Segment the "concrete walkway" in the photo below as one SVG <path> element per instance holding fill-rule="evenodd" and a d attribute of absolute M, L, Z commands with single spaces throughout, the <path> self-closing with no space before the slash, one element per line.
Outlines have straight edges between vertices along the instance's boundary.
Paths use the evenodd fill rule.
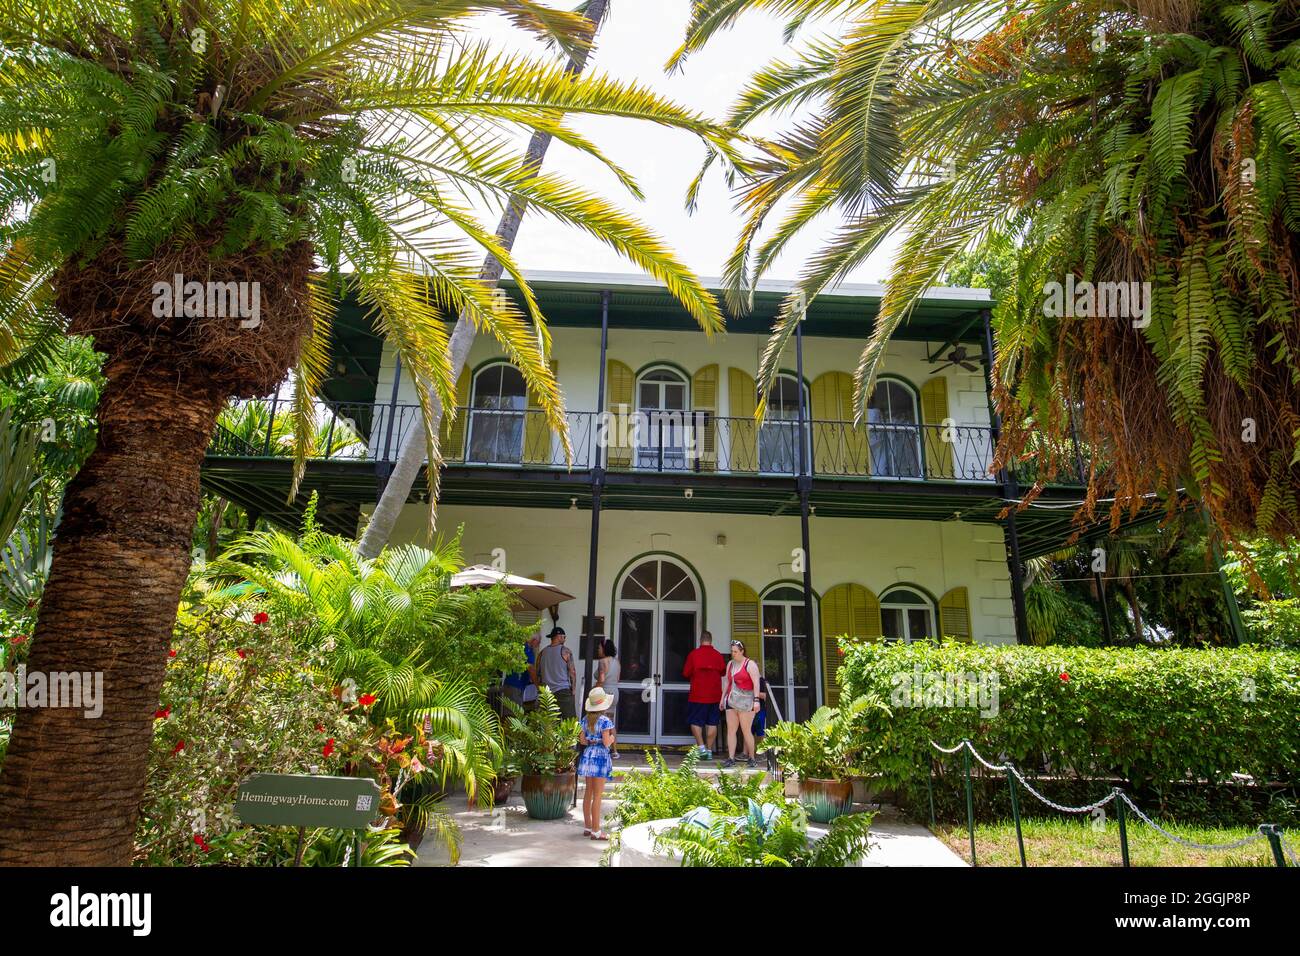
<path fill-rule="evenodd" d="M 503 867 L 598 866 L 607 844 L 583 837 L 581 805 L 571 808 L 565 819 L 541 822 L 528 817 L 517 788 L 505 804 L 488 811 L 466 809 L 463 793 L 449 797 L 448 807 L 462 834 L 460 866 Z M 880 808 L 872 825 L 873 845 L 867 860 L 877 866 L 919 867 L 968 865 L 924 826 L 905 821 L 896 809 L 887 805 Z M 420 847 L 414 866 L 448 866 L 449 856 L 430 833 Z M 642 756 L 632 752 L 615 764 L 616 771 L 648 769 Z M 603 802 L 603 813 L 608 819 L 617 807 L 618 780 L 614 780 Z M 720 772 L 716 763 L 707 763 L 698 768 L 702 776 L 713 776 Z M 666 755 L 670 767 L 680 764 L 679 755 Z"/>

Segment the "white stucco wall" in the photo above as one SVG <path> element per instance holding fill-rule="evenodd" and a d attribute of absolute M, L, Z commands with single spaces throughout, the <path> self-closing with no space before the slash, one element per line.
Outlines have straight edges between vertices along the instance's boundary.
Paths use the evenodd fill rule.
<path fill-rule="evenodd" d="M 974 639 L 982 642 L 1014 643 L 1014 622 L 1005 549 L 1000 527 L 955 521 L 941 522 L 815 518 L 810 522 L 812 589 L 818 594 L 839 583 L 858 582 L 881 596 L 892 584 L 907 583 L 920 586 L 936 599 L 955 586 L 968 587 Z M 791 570 L 791 551 L 800 545 L 799 517 L 604 510 L 601 519 L 595 613 L 606 616 L 607 632 L 612 630 L 611 598 L 616 579 L 631 559 L 648 552 L 662 552 L 682 559 L 695 569 L 703 588 L 705 624 L 720 640 L 730 635 L 729 581 L 737 579 L 760 591 L 777 581 L 800 578 Z M 570 635 L 569 646 L 575 649 L 587 601 L 590 511 L 446 506 L 439 509 L 439 533 L 450 537 L 463 524 L 462 546 L 465 564 L 491 564 L 495 548 L 504 548 L 507 570 L 527 576 L 543 572 L 546 580 L 578 598 L 561 606 L 561 623 Z M 402 516 L 393 541 L 421 540 L 428 521 L 424 506 L 409 505 Z M 718 534 L 726 537 L 725 547 L 717 544 Z"/>

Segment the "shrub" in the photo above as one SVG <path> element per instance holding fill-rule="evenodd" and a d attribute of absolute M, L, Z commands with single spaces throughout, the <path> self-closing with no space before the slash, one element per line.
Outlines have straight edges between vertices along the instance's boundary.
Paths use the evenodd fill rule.
<path fill-rule="evenodd" d="M 766 827 L 759 805 L 750 799 L 744 812 L 737 817 L 720 817 L 707 829 L 692 823 L 682 823 L 655 836 L 655 848 L 671 850 L 681 856 L 683 866 L 736 868 L 743 867 L 845 867 L 854 865 L 869 849 L 871 824 L 875 813 L 865 812 L 836 817 L 820 840 L 808 841 L 806 812 L 797 804 L 787 804 Z"/>
<path fill-rule="evenodd" d="M 888 786 L 909 786 L 925 780 L 932 756 L 931 740 L 946 746 L 968 737 L 988 760 L 1010 759 L 1025 772 L 1048 766 L 1056 773 L 1123 778 L 1136 787 L 1162 788 L 1186 780 L 1224 781 L 1237 771 L 1261 781 L 1296 781 L 1300 767 L 1300 654 L 1247 647 L 1214 650 L 1121 648 L 1102 649 L 1016 646 L 846 643 L 839 679 L 846 695 L 877 694 L 889 702 L 892 716 L 868 709 L 857 721 L 866 765 Z M 960 690 L 971 690 L 970 680 L 997 691 L 993 699 L 962 701 Z"/>

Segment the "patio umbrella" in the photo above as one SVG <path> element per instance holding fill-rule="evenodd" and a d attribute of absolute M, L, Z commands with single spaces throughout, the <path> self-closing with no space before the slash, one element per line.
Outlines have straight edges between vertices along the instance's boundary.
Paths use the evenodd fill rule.
<path fill-rule="evenodd" d="M 548 583 L 496 570 L 484 565 L 469 566 L 451 577 L 451 589 L 456 589 L 476 587 L 489 587 L 503 583 L 516 593 L 520 602 L 537 610 L 542 610 L 573 599 L 573 596 Z"/>

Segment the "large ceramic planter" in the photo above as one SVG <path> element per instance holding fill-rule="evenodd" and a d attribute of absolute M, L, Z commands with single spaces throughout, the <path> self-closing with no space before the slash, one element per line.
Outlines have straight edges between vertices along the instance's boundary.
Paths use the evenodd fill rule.
<path fill-rule="evenodd" d="M 837 817 L 851 811 L 853 799 L 853 785 L 851 780 L 836 780 L 812 778 L 800 778 L 800 801 L 807 810 L 810 820 L 820 823 L 828 823 Z"/>
<path fill-rule="evenodd" d="M 521 794 L 529 816 L 534 819 L 547 820 L 558 819 L 566 816 L 573 797 L 576 778 L 574 772 L 552 775 L 524 774 L 521 778 Z"/>
<path fill-rule="evenodd" d="M 494 785 L 494 796 L 493 803 L 497 806 L 504 804 L 508 799 L 513 790 L 516 778 L 512 776 L 506 777 L 498 777 Z"/>

